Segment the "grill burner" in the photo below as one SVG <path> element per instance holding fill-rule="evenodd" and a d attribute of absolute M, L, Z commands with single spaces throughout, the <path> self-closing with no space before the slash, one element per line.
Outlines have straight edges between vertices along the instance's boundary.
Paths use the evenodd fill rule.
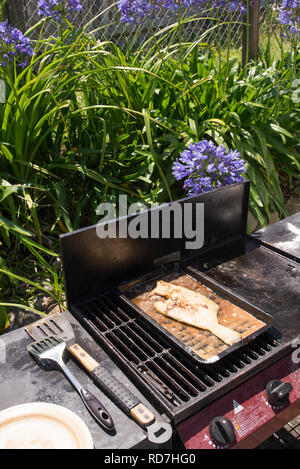
<path fill-rule="evenodd" d="M 203 248 L 197 251 L 186 251 L 184 239 L 120 239 L 98 239 L 95 226 L 66 235 L 61 238 L 66 290 L 69 309 L 161 412 L 177 424 L 289 353 L 293 350 L 291 343 L 300 333 L 299 309 L 300 305 L 300 263 L 246 235 L 246 222 L 248 206 L 249 183 L 242 183 L 181 201 L 205 204 L 205 238 Z M 200 282 L 205 275 L 207 286 L 212 289 L 218 285 L 232 297 L 241 298 L 256 310 L 269 313 L 273 320 L 273 327 L 266 330 L 249 342 L 213 363 L 201 363 L 193 353 L 183 349 L 179 344 L 153 324 L 149 318 L 141 313 L 120 291 L 119 286 L 136 281 L 151 281 L 157 274 L 158 259 L 173 260 L 180 258 L 179 269 Z M 174 269 L 174 265 L 162 265 L 161 275 Z M 117 229 L 119 221 L 115 220 Z"/>

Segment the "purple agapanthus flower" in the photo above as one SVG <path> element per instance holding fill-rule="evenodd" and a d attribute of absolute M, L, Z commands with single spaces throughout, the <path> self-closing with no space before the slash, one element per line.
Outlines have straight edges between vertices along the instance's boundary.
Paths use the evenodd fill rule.
<path fill-rule="evenodd" d="M 30 60 L 34 53 L 33 49 L 31 48 L 30 41 L 21 31 L 16 28 L 13 28 L 9 23 L 7 19 L 6 21 L 0 24 L 0 56 L 1 66 L 3 67 L 10 63 L 16 60 L 17 65 L 25 67 L 30 63 Z"/>
<path fill-rule="evenodd" d="M 130 24 L 135 23 L 140 23 L 143 19 L 152 15 L 160 9 L 167 9 L 172 11 L 176 13 L 180 9 L 184 9 L 197 6 L 203 6 L 207 4 L 207 0 L 119 0 L 118 5 L 119 10 L 121 15 L 121 22 Z"/>
<path fill-rule="evenodd" d="M 40 16 L 52 17 L 55 21 L 61 22 L 63 18 L 71 19 L 74 14 L 82 9 L 82 5 L 80 0 L 39 0 L 38 5 L 38 12 Z"/>
<path fill-rule="evenodd" d="M 244 160 L 240 158 L 240 154 L 234 150 L 228 150 L 222 145 L 216 146 L 214 142 L 205 140 L 189 145 L 188 149 L 182 152 L 179 159 L 177 159 L 172 168 L 175 179 L 180 180 L 184 179 L 184 183 L 183 188 L 188 191 L 188 195 L 200 194 L 198 193 L 206 192 L 219 187 L 243 181 L 243 174 L 246 170 Z"/>
<path fill-rule="evenodd" d="M 247 12 L 246 2 L 242 0 L 215 0 L 214 2 L 214 6 L 215 8 L 219 8 L 221 10 L 227 10 L 227 11 L 232 13 L 237 12 L 242 13 L 240 14 L 245 15 Z"/>
<path fill-rule="evenodd" d="M 145 17 L 150 16 L 153 12 L 159 8 L 159 0 L 152 0 L 151 2 L 147 0 L 121 0 L 118 2 L 118 6 L 121 16 L 121 22 L 130 24 L 135 23 L 140 23 Z"/>
<path fill-rule="evenodd" d="M 294 37 L 298 35 L 300 38 L 300 0 L 283 0 L 279 8 L 278 21 L 285 27 L 285 31 L 284 35 L 289 38 Z"/>
<path fill-rule="evenodd" d="M 246 12 L 246 6 L 244 0 L 119 0 L 118 6 L 121 16 L 121 22 L 130 24 L 135 23 L 140 23 L 147 17 L 149 17 L 154 14 L 160 9 L 167 9 L 177 13 L 181 9 L 193 9 L 202 7 L 209 8 L 215 8 L 226 9 L 230 11 L 238 11 L 244 15 Z"/>

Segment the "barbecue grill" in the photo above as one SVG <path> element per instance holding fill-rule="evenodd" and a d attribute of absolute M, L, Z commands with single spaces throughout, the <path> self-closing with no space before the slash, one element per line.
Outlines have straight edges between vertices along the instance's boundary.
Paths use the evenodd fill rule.
<path fill-rule="evenodd" d="M 187 448 L 223 447 L 240 444 L 264 426 L 278 415 L 288 409 L 299 414 L 300 383 L 298 365 L 292 359 L 296 339 L 300 337 L 300 257 L 286 253 L 254 236 L 246 235 L 249 194 L 249 181 L 178 201 L 182 206 L 186 203 L 192 204 L 195 224 L 195 211 L 198 203 L 204 203 L 204 245 L 198 250 L 186 249 L 185 238 L 177 239 L 173 232 L 176 219 L 171 217 L 171 237 L 166 240 L 160 232 L 156 238 L 134 239 L 122 237 L 99 239 L 95 225 L 60 237 L 68 307 L 71 312 L 146 396 L 164 417 L 173 424 Z M 136 301 L 154 287 L 156 281 L 161 279 L 179 284 L 193 285 L 248 316 L 239 325 L 243 339 L 229 348 L 205 331 L 203 344 L 197 348 L 197 342 L 183 323 L 175 334 L 171 327 L 156 320 L 145 303 Z M 115 224 L 117 234 L 123 218 L 109 222 Z M 151 216 L 157 207 L 146 212 L 151 228 Z M 261 324 L 252 330 L 249 318 Z M 136 216 L 131 214 L 125 220 L 129 223 Z"/>

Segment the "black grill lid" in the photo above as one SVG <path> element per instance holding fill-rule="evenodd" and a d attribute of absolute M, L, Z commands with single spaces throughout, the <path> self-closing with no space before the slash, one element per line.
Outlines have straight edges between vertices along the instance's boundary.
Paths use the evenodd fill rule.
<path fill-rule="evenodd" d="M 69 307 L 71 302 L 82 297 L 96 294 L 101 291 L 112 288 L 121 282 L 132 278 L 154 269 L 154 260 L 175 252 L 180 252 L 181 257 L 186 257 L 190 254 L 195 255 L 195 251 L 186 251 L 185 246 L 186 239 L 177 239 L 173 237 L 169 239 L 163 239 L 161 233 L 158 239 L 129 239 L 111 238 L 101 239 L 97 236 L 96 225 L 61 236 L 61 248 L 67 300 Z M 249 182 L 232 185 L 210 192 L 178 201 L 181 205 L 188 202 L 193 204 L 193 210 L 197 203 L 204 203 L 204 245 L 199 252 L 212 248 L 227 239 L 237 237 L 246 232 L 249 192 Z M 151 226 L 151 213 L 160 209 L 155 208 L 147 211 Z M 117 230 L 121 219 L 117 219 L 110 222 L 116 224 Z M 136 215 L 128 216 L 128 221 L 132 220 Z"/>

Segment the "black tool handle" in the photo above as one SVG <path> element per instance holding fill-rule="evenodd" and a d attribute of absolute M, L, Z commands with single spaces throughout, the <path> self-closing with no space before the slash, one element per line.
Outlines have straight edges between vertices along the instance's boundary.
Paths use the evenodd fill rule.
<path fill-rule="evenodd" d="M 107 370 L 102 366 L 100 365 L 92 371 L 91 376 L 97 385 L 99 385 L 108 395 L 112 395 L 116 403 L 125 413 L 130 414 L 131 409 L 138 405 L 141 401 L 134 395 L 116 378 Z"/>
<path fill-rule="evenodd" d="M 103 426 L 106 430 L 111 431 L 115 428 L 114 423 L 110 414 L 103 405 L 91 392 L 84 388 L 81 388 L 80 395 L 85 405 L 91 414 L 98 423 Z"/>
<path fill-rule="evenodd" d="M 138 398 L 130 391 L 116 378 L 107 370 L 102 366 L 100 365 L 92 371 L 91 375 L 96 384 L 100 386 L 109 396 L 111 396 L 116 403 L 125 413 L 129 415 L 142 426 L 146 427 L 155 421 L 155 416 L 146 406 L 142 404 Z"/>
<path fill-rule="evenodd" d="M 89 391 L 83 387 L 81 385 L 69 368 L 62 359 L 58 363 L 59 367 L 66 377 L 77 391 L 86 407 L 91 414 L 98 423 L 103 426 L 106 430 L 110 431 L 114 430 L 114 423 L 110 414 L 99 400 Z"/>
<path fill-rule="evenodd" d="M 107 370 L 97 362 L 78 344 L 69 347 L 69 350 L 90 374 L 95 383 L 110 397 L 111 397 L 120 408 L 142 426 L 145 427 L 151 424 L 155 421 L 155 416 L 147 407 L 143 405 L 139 399 L 130 391 L 116 378 Z"/>

